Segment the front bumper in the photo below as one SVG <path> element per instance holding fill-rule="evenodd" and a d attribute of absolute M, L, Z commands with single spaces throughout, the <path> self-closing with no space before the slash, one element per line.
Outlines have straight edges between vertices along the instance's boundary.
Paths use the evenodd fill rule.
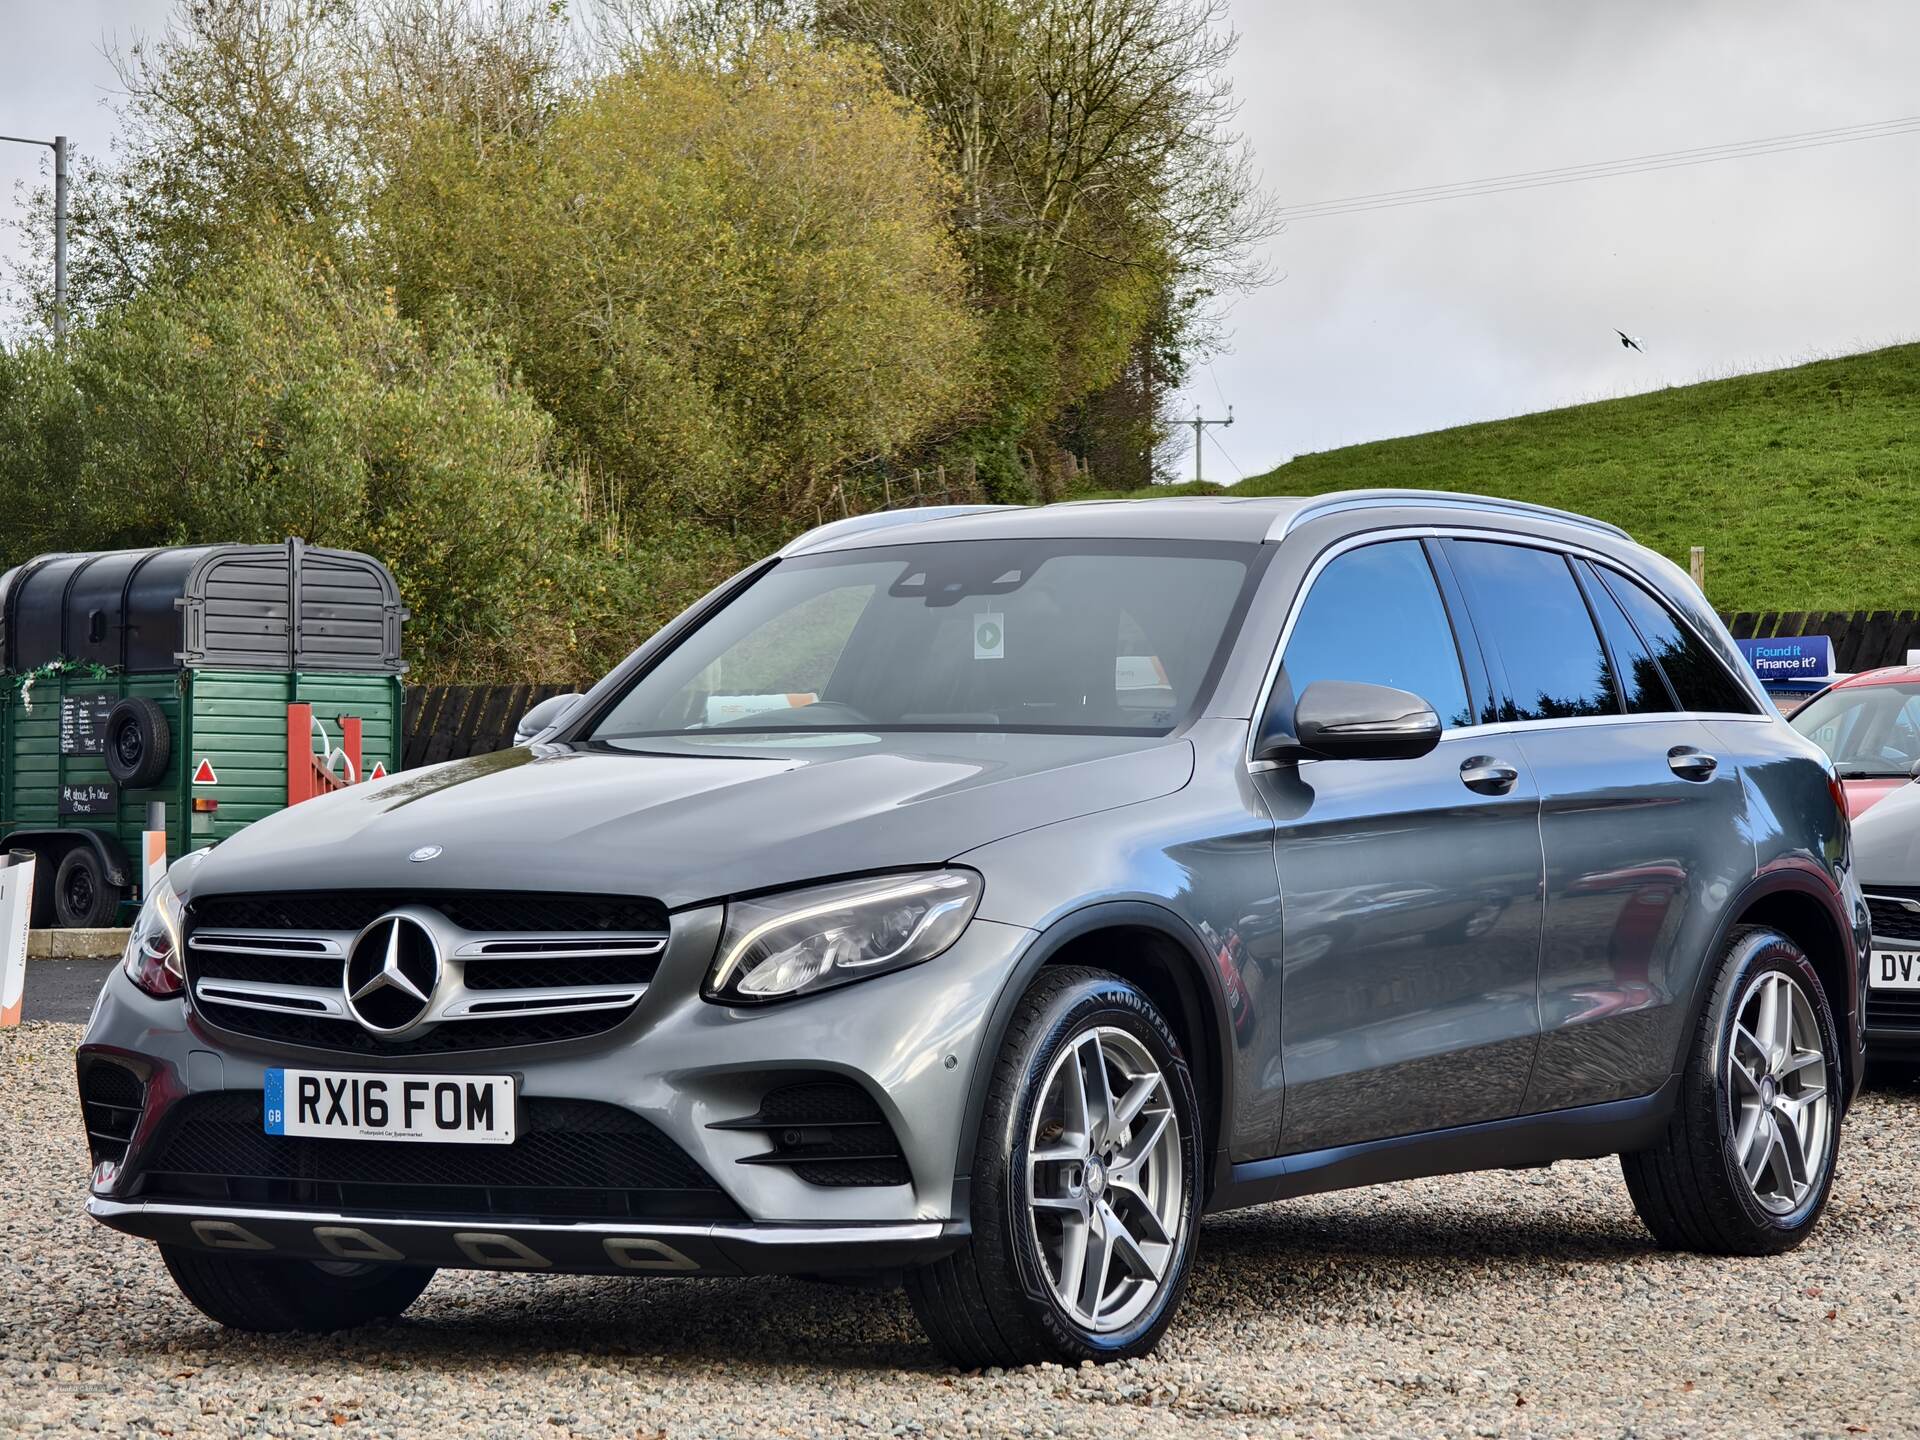
<path fill-rule="evenodd" d="M 994 1005 L 1033 932 L 977 918 L 954 947 L 930 963 L 779 1005 L 737 1010 L 706 1003 L 698 994 L 719 934 L 719 909 L 676 915 L 673 942 L 631 1017 L 606 1035 L 554 1044 L 416 1057 L 349 1056 L 290 1047 L 213 1028 L 179 1000 L 154 1001 L 116 970 L 103 991 L 80 1051 L 80 1065 L 108 1058 L 134 1071 L 144 1083 L 143 1105 L 122 1160 L 96 1176 L 88 1211 L 114 1228 L 163 1242 L 315 1258 L 376 1258 L 423 1265 L 617 1273 L 684 1270 L 721 1274 L 883 1268 L 935 1258 L 966 1233 L 964 1165 L 960 1159 L 968 1098 Z M 144 1174 L 167 1147 L 169 1119 L 184 1101 L 227 1092 L 259 1092 L 267 1069 L 287 1066 L 410 1073 L 513 1074 L 521 1101 L 591 1101 L 637 1114 L 693 1160 L 726 1196 L 725 1215 L 703 1210 L 697 1219 L 591 1218 L 418 1206 L 378 1195 L 260 1204 L 235 1187 L 231 1199 L 151 1191 Z M 732 1126 L 752 1115 L 773 1086 L 829 1077 L 854 1082 L 875 1100 L 897 1139 L 909 1183 L 821 1185 L 766 1160 L 767 1134 Z M 329 1248 L 335 1242 L 367 1249 L 357 1257 Z"/>
<path fill-rule="evenodd" d="M 88 1214 L 117 1230 L 157 1242 L 264 1257 L 397 1264 L 463 1269 L 671 1275 L 756 1275 L 906 1268 L 934 1261 L 957 1247 L 968 1233 L 964 1221 L 802 1225 L 625 1223 L 551 1223 L 406 1217 L 114 1200 L 95 1195 L 87 1201 Z"/>

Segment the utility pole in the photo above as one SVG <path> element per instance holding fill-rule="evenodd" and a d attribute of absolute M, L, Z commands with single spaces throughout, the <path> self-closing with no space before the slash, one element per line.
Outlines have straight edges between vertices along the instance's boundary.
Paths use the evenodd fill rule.
<path fill-rule="evenodd" d="M 1199 483 L 1203 478 L 1202 445 L 1205 427 L 1210 426 L 1230 427 L 1234 423 L 1232 406 L 1228 405 L 1226 419 L 1204 419 L 1198 406 L 1192 420 L 1179 423 L 1193 427 L 1195 438 L 1195 482 Z"/>
<path fill-rule="evenodd" d="M 43 146 L 53 150 L 55 171 L 55 288 L 54 331 L 57 344 L 64 342 L 67 325 L 67 290 L 66 267 L 68 191 L 68 140 L 64 135 L 58 135 L 51 141 L 22 137 L 0 135 L 0 141 Z"/>

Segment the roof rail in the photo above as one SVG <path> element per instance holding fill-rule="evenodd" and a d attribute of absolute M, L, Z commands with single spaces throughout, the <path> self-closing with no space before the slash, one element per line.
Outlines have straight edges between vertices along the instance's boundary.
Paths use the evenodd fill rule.
<path fill-rule="evenodd" d="M 777 552 L 780 557 L 802 554 L 824 542 L 921 522 L 1021 507 L 989 504 L 964 504 L 958 505 L 928 506 L 876 512 L 836 520 L 807 530 L 789 542 Z"/>
<path fill-rule="evenodd" d="M 1350 510 L 1418 505 L 1465 508 L 1546 519 L 1576 525 L 1627 540 L 1633 539 L 1622 527 L 1571 511 L 1533 503 L 1467 493 L 1406 489 L 1365 489 L 1332 492 L 1306 499 L 1296 510 L 1277 520 L 1267 533 L 1268 542 L 1277 542 L 1303 523 L 1326 515 Z"/>

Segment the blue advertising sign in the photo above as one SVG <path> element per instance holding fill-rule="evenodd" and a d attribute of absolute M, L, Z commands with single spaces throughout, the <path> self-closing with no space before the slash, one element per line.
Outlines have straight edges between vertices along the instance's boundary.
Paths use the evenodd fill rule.
<path fill-rule="evenodd" d="M 1833 674 L 1833 649 L 1831 639 L 1823 634 L 1793 637 L 1776 637 L 1760 639 L 1741 639 L 1736 641 L 1748 662 L 1763 684 L 1797 681 L 1825 681 Z"/>

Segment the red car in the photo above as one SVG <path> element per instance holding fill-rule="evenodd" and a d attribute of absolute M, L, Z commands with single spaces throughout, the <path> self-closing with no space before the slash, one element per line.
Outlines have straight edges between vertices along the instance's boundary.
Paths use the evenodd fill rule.
<path fill-rule="evenodd" d="M 1892 791 L 1916 778 L 1916 767 L 1920 767 L 1920 666 L 1909 665 L 1871 670 L 1843 678 L 1818 693 L 1790 716 L 1790 725 L 1822 747 L 1833 760 L 1846 793 L 1850 815 L 1855 819 Z"/>

